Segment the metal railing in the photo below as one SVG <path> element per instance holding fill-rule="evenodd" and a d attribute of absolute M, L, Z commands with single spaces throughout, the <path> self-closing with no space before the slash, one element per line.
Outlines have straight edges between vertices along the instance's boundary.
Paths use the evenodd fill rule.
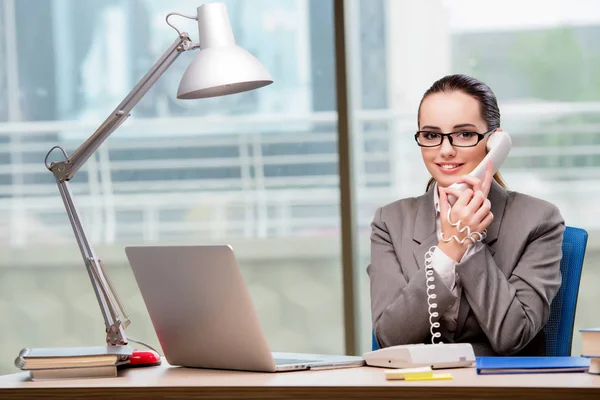
<path fill-rule="evenodd" d="M 336 112 L 305 115 L 260 115 L 241 117 L 179 118 L 129 121 L 98 150 L 70 184 L 89 235 L 94 242 L 111 244 L 122 240 L 163 241 L 195 238 L 272 237 L 337 234 L 340 225 L 336 143 Z M 560 122 L 562 116 L 597 116 L 600 112 L 600 103 L 576 104 L 535 104 L 503 107 L 503 117 L 510 130 L 515 146 L 501 171 L 513 187 L 550 199 L 567 208 L 564 213 L 576 216 L 594 204 L 582 194 L 600 193 L 600 139 L 600 123 Z M 71 242 L 72 233 L 52 176 L 44 167 L 43 158 L 48 149 L 58 144 L 72 151 L 96 128 L 93 124 L 78 122 L 0 123 L 0 245 L 21 246 L 34 242 Z M 427 176 L 412 136 L 415 124 L 414 113 L 396 114 L 387 110 L 355 113 L 354 168 L 359 229 L 367 230 L 376 207 L 396 198 L 422 193 Z M 589 142 L 577 143 L 583 137 L 589 137 Z"/>

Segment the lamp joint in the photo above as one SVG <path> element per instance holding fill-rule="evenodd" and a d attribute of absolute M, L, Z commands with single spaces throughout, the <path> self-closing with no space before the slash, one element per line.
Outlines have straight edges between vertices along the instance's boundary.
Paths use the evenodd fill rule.
<path fill-rule="evenodd" d="M 105 330 L 107 334 L 106 339 L 107 344 L 112 345 L 125 345 L 129 343 L 125 340 L 121 333 L 121 321 L 117 320 L 117 321 L 113 323 L 110 327 Z"/>
<path fill-rule="evenodd" d="M 59 182 L 69 181 L 72 176 L 71 172 L 73 167 L 72 163 L 68 160 L 58 162 L 52 162 L 49 168 Z"/>
<path fill-rule="evenodd" d="M 177 51 L 180 52 L 182 52 L 190 50 L 194 48 L 194 46 L 191 40 L 185 40 L 177 47 Z"/>

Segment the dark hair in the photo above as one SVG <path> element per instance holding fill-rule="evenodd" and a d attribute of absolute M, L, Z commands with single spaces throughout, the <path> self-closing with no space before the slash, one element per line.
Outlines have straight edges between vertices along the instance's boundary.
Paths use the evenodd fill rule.
<path fill-rule="evenodd" d="M 478 102 L 480 107 L 480 113 L 487 125 L 487 130 L 495 129 L 500 127 L 500 111 L 498 106 L 496 97 L 491 88 L 484 83 L 472 77 L 462 74 L 457 74 L 453 75 L 448 75 L 436 81 L 432 85 L 424 94 L 419 105 L 418 112 L 418 123 L 420 126 L 420 112 L 422 103 L 429 95 L 442 92 L 447 92 L 460 91 L 475 98 Z M 503 188 L 507 187 L 499 173 L 495 173 L 494 178 Z M 432 177 L 427 184 L 427 191 L 435 181 Z"/>

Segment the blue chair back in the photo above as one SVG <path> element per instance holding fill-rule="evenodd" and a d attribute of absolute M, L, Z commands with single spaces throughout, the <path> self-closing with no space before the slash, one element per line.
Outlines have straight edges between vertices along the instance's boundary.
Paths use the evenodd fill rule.
<path fill-rule="evenodd" d="M 571 351 L 575 314 L 582 270 L 587 243 L 588 233 L 584 229 L 567 226 L 564 232 L 562 247 L 562 256 L 560 267 L 562 278 L 562 284 L 551 305 L 549 320 L 544 329 L 546 341 L 546 356 L 569 356 Z"/>
<path fill-rule="evenodd" d="M 560 269 L 562 277 L 562 284 L 551 305 L 550 316 L 544 330 L 546 342 L 546 356 L 570 356 L 577 300 L 583 263 L 587 244 L 588 234 L 584 229 L 567 226 L 564 232 L 562 247 L 562 258 L 560 264 Z M 378 350 L 379 346 L 373 332 L 372 337 L 372 350 Z"/>

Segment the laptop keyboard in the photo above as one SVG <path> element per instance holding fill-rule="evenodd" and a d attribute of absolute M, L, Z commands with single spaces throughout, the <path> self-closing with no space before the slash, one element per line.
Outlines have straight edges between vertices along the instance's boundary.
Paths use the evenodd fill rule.
<path fill-rule="evenodd" d="M 301 364 L 314 363 L 320 361 L 318 360 L 295 359 L 274 358 L 275 364 L 278 365 L 297 364 Z"/>

